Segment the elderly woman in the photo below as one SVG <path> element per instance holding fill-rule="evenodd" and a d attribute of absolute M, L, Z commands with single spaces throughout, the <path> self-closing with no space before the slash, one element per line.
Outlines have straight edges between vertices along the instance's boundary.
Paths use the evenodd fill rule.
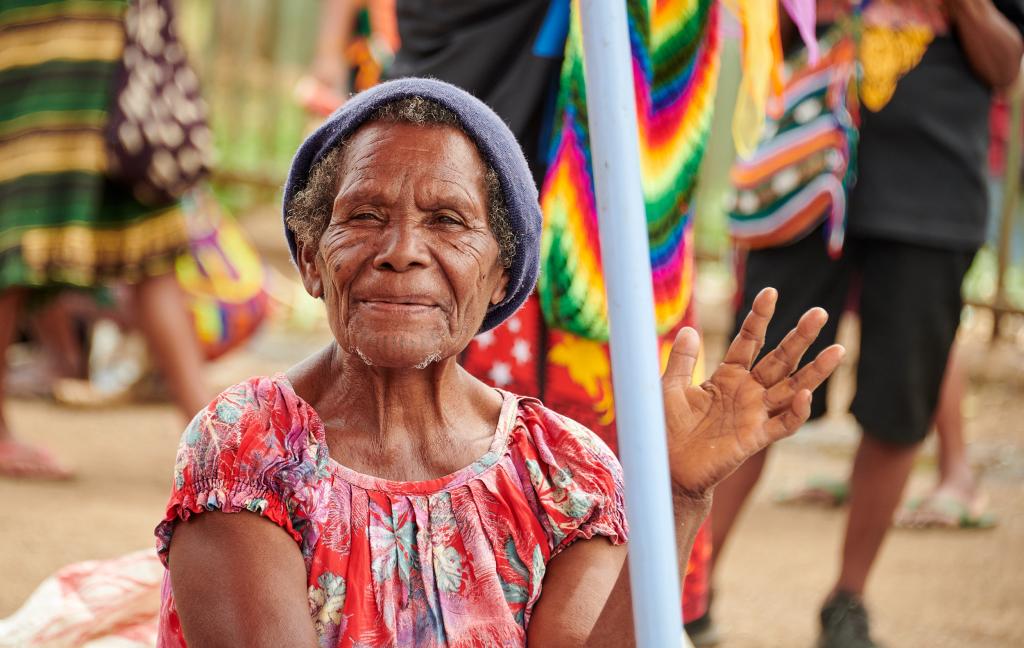
<path fill-rule="evenodd" d="M 540 212 L 528 167 L 510 131 L 484 104 L 453 86 L 425 79 L 385 83 L 352 99 L 303 144 L 294 160 L 285 194 L 286 235 L 307 291 L 324 302 L 334 341 L 285 374 L 255 378 L 227 390 L 196 417 L 182 438 L 167 515 L 157 530 L 160 555 L 168 566 L 161 617 L 162 646 L 513 646 L 632 645 L 633 639 L 626 557 L 627 535 L 621 468 L 609 450 L 589 431 L 537 402 L 487 387 L 464 371 L 456 360 L 473 336 L 512 315 L 536 282 Z M 795 364 L 826 319 L 823 310 L 810 311 L 789 338 L 751 370 L 776 298 L 769 289 L 759 299 L 724 362 L 704 386 L 689 386 L 699 341 L 694 330 L 681 331 L 663 380 L 678 528 L 679 564 L 684 566 L 694 532 L 707 513 L 711 488 L 751 454 L 794 431 L 808 414 L 810 393 L 837 365 L 843 350 L 833 346 L 794 375 Z"/>

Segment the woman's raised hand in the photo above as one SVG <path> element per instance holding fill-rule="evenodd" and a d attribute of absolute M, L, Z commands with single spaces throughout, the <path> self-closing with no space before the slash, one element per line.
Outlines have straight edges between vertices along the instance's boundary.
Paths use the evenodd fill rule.
<path fill-rule="evenodd" d="M 700 342 L 697 332 L 690 328 L 681 329 L 675 341 L 662 380 L 671 473 L 676 491 L 693 499 L 709 496 L 714 487 L 750 457 L 773 442 L 792 434 L 808 419 L 812 392 L 836 369 L 845 351 L 840 345 L 830 346 L 799 371 L 795 371 L 800 360 L 828 319 L 825 310 L 818 308 L 809 310 L 778 346 L 753 367 L 754 361 L 763 346 L 767 327 L 775 308 L 778 292 L 769 287 L 757 295 L 738 335 L 732 342 L 721 365 L 703 384 L 691 385 Z"/>

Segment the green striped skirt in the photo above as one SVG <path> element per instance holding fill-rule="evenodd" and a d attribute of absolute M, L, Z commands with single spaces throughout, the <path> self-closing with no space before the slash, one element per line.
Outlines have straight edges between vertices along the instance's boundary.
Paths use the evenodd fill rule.
<path fill-rule="evenodd" d="M 0 0 L 0 290 L 18 286 L 92 286 L 116 279 L 131 282 L 172 271 L 174 260 L 187 244 L 184 216 L 176 203 L 154 208 L 138 202 L 127 187 L 108 178 L 103 131 L 112 97 L 114 78 L 124 45 L 123 16 L 129 0 Z"/>

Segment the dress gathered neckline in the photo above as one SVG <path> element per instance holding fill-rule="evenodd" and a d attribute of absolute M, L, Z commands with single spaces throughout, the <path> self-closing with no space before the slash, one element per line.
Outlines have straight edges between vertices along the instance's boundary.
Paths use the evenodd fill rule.
<path fill-rule="evenodd" d="M 327 449 L 328 467 L 333 474 L 350 484 L 368 490 L 380 491 L 398 495 L 428 495 L 450 490 L 494 467 L 505 452 L 515 424 L 519 397 L 506 391 L 495 388 L 502 398 L 502 406 L 491 442 L 486 453 L 471 463 L 448 474 L 427 480 L 391 480 L 354 470 L 335 459 L 330 454 L 325 434 L 316 434 L 316 442 Z M 313 428 L 326 432 L 326 427 L 314 407 L 296 393 L 293 385 L 285 373 L 279 372 L 273 378 L 292 391 L 297 401 L 307 408 L 318 425 Z"/>

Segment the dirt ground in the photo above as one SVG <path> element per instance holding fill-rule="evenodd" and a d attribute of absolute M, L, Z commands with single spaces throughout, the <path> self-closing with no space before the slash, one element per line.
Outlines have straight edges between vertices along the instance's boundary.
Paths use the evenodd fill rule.
<path fill-rule="evenodd" d="M 874 574 L 867 597 L 877 636 L 893 647 L 1024 647 L 1024 382 L 1024 335 L 990 349 L 984 337 L 985 317 L 978 316 L 962 347 L 972 378 L 965 406 L 972 461 L 983 472 L 983 486 L 1000 521 L 995 529 L 983 531 L 929 532 L 892 532 Z M 130 405 L 101 409 L 72 409 L 44 401 L 10 401 L 10 423 L 27 438 L 47 444 L 79 469 L 78 479 L 66 484 L 0 483 L 0 618 L 11 613 L 46 575 L 70 561 L 112 557 L 153 544 L 152 533 L 167 495 L 175 448 L 183 422 L 167 404 Z M 857 433 L 852 421 L 840 415 L 808 429 L 774 448 L 766 474 L 729 545 L 716 585 L 715 613 L 726 648 L 812 646 L 816 631 L 816 611 L 835 574 L 844 519 L 843 512 L 779 507 L 773 501 L 774 494 L 817 474 L 845 475 Z M 263 333 L 245 350 L 211 367 L 212 382 L 224 386 L 250 375 L 283 369 L 326 340 L 324 330 L 300 332 L 277 325 Z M 908 493 L 925 493 L 934 475 L 934 447 L 925 448 Z M 720 300 L 705 306 L 711 346 L 726 317 Z M 849 390 L 841 386 L 835 398 L 841 401 Z"/>

